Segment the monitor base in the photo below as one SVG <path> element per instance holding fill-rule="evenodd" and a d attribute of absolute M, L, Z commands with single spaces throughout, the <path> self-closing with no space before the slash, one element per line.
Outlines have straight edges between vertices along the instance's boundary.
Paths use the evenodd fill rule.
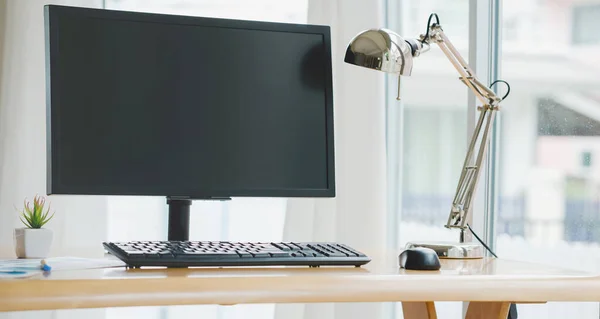
<path fill-rule="evenodd" d="M 452 259 L 479 259 L 484 257 L 484 248 L 480 244 L 469 242 L 462 243 L 456 242 L 410 242 L 406 244 L 405 249 L 421 247 L 433 249 L 437 254 L 439 258 Z"/>

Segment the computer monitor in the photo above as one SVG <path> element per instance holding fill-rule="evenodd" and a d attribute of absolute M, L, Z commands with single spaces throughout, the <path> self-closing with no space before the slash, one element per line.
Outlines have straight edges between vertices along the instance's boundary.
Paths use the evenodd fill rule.
<path fill-rule="evenodd" d="M 194 199 L 225 199 L 237 196 L 270 197 L 335 197 L 332 78 L 330 28 L 326 26 L 275 23 L 129 12 L 47 5 L 45 11 L 47 91 L 47 194 L 123 195 L 166 196 L 170 205 L 169 240 L 187 240 L 190 201 Z"/>

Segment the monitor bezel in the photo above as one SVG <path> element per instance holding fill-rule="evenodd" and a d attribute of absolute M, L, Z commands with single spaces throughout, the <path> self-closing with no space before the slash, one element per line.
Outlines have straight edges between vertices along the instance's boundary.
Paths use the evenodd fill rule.
<path fill-rule="evenodd" d="M 234 197 L 335 197 L 336 193 L 335 184 L 335 165 L 333 92 L 331 38 L 329 26 L 241 20 L 188 16 L 111 10 L 54 5 L 44 5 L 45 40 L 46 94 L 47 193 L 48 194 L 93 195 L 162 196 L 195 199 L 216 199 Z M 59 77 L 56 57 L 59 52 L 57 41 L 59 34 L 57 21 L 67 18 L 72 15 L 82 16 L 99 19 L 122 20 L 155 23 L 190 25 L 229 28 L 315 34 L 322 35 L 325 48 L 326 59 L 325 92 L 327 172 L 327 187 L 310 189 L 231 189 L 227 190 L 211 189 L 200 189 L 194 194 L 169 194 L 161 192 L 140 192 L 136 191 L 124 192 L 97 191 L 93 192 L 78 191 L 76 186 L 64 185 L 58 180 L 60 176 L 57 154 L 52 151 L 54 146 L 61 144 L 54 130 L 59 119 L 59 114 L 51 107 L 60 103 L 57 87 L 58 83 L 53 83 L 51 79 Z"/>

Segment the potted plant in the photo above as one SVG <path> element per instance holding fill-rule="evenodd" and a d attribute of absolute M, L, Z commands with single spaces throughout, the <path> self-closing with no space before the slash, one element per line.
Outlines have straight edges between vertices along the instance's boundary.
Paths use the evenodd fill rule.
<path fill-rule="evenodd" d="M 26 227 L 14 229 L 14 236 L 15 250 L 18 258 L 47 258 L 53 238 L 52 230 L 41 228 L 54 217 L 54 213 L 50 214 L 50 204 L 44 212 L 45 198 L 35 195 L 32 206 L 25 198 L 24 207 L 20 212 L 20 218 L 22 222 Z"/>

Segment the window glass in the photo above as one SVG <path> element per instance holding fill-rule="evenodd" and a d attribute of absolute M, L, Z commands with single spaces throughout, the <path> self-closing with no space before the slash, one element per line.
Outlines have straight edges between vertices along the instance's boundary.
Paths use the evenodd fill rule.
<path fill-rule="evenodd" d="M 600 47 L 575 45 L 598 42 L 597 32 L 593 31 L 599 15 L 600 0 L 587 1 L 585 6 L 573 1 L 503 0 L 502 27 L 501 78 L 511 83 L 511 93 L 502 107 L 499 153 L 499 203 L 496 215 L 497 253 L 501 258 L 521 260 L 590 272 L 598 272 L 600 251 L 600 164 L 597 159 L 600 154 L 600 68 L 597 63 Z M 519 305 L 519 318 L 598 318 L 598 303 L 549 303 L 545 305 Z"/>
<path fill-rule="evenodd" d="M 597 26 L 597 22 L 600 18 L 600 5 L 596 4 L 588 4 L 584 5 L 574 5 L 572 9 L 573 14 L 572 19 L 572 44 L 600 44 L 600 34 L 594 30 Z"/>

